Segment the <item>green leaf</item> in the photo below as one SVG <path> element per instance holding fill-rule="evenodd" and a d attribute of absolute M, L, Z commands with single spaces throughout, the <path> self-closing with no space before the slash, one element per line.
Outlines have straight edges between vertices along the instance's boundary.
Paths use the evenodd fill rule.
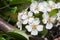
<path fill-rule="evenodd" d="M 20 4 L 24 3 L 31 2 L 31 0 L 10 0 L 9 3 L 12 4 Z"/>
<path fill-rule="evenodd" d="M 43 19 L 42 16 L 43 12 L 38 12 L 40 13 L 34 14 L 35 19 L 36 18 L 39 18 L 41 24 L 43 24 L 42 19 Z"/>
<path fill-rule="evenodd" d="M 53 9 L 55 10 L 51 10 L 48 14 L 51 16 L 52 16 L 58 13 L 58 9 Z"/>
<path fill-rule="evenodd" d="M 52 0 L 55 2 L 56 2 L 56 0 Z"/>
<path fill-rule="evenodd" d="M 7 32 L 7 34 L 17 39 L 24 40 L 29 40 L 28 36 L 23 32 L 19 30 L 11 30 Z"/>
<path fill-rule="evenodd" d="M 8 2 L 12 2 L 14 0 L 7 0 Z"/>
<path fill-rule="evenodd" d="M 40 13 L 34 14 L 34 17 L 36 17 L 40 19 L 41 20 L 42 20 L 42 16 L 43 12 L 38 12 Z"/>
<path fill-rule="evenodd" d="M 53 1 L 58 3 L 59 1 L 60 3 L 60 0 L 53 0 Z"/>
<path fill-rule="evenodd" d="M 15 13 L 17 11 L 17 7 L 13 7 L 12 9 L 11 7 L 11 13 Z"/>
<path fill-rule="evenodd" d="M 60 2 L 60 0 L 52 0 L 52 1 L 57 3 Z"/>
<path fill-rule="evenodd" d="M 60 0 L 56 0 L 59 2 L 60 2 Z"/>
<path fill-rule="evenodd" d="M 1 34 L 0 36 L 0 40 L 6 40 L 4 37 L 3 38 Z"/>
<path fill-rule="evenodd" d="M 44 26 L 43 31 L 39 32 L 39 34 L 40 36 L 45 35 L 49 32 L 48 31 Z"/>
<path fill-rule="evenodd" d="M 6 38 L 6 40 L 10 40 L 10 38 Z"/>

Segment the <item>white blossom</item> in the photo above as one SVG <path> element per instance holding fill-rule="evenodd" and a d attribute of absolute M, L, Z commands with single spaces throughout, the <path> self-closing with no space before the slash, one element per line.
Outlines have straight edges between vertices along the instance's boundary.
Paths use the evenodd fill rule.
<path fill-rule="evenodd" d="M 20 30 L 22 30 L 22 25 L 23 21 L 21 17 L 21 16 L 25 14 L 27 12 L 20 12 L 22 13 L 18 13 L 18 20 L 17 25 Z"/>
<path fill-rule="evenodd" d="M 57 14 L 57 19 L 60 23 L 60 10 Z"/>
<path fill-rule="evenodd" d="M 58 3 L 54 6 L 58 9 L 60 8 L 60 3 Z"/>
<path fill-rule="evenodd" d="M 54 9 L 56 9 L 57 6 L 56 3 L 50 0 L 51 1 L 45 2 L 47 1 L 40 2 L 38 6 L 39 10 L 39 11 L 46 12 L 48 11 L 49 12 Z"/>
<path fill-rule="evenodd" d="M 40 31 L 43 31 L 43 25 L 40 24 L 40 19 L 39 18 L 35 18 L 34 15 L 35 13 L 35 15 L 41 11 L 42 13 L 43 11 L 42 19 L 43 17 L 42 21 L 44 25 L 45 24 L 46 29 L 53 29 L 51 28 L 55 25 L 54 24 L 56 21 L 57 19 L 60 23 L 60 11 L 55 15 L 51 16 L 47 13 L 51 11 L 54 9 L 59 9 L 60 7 L 60 3 L 56 3 L 52 1 L 51 0 L 47 2 L 45 1 L 40 2 L 40 3 L 36 1 L 33 0 L 32 4 L 30 6 L 30 11 L 27 11 L 27 9 L 23 11 L 20 13 L 18 13 L 18 20 L 17 25 L 20 30 L 22 30 L 22 25 L 25 25 L 25 29 L 26 28 L 28 32 L 31 32 L 31 35 L 38 35 L 39 30 Z"/>
<path fill-rule="evenodd" d="M 27 24 L 27 23 L 31 23 L 35 19 L 33 18 L 33 13 L 30 10 L 29 12 L 23 12 L 18 14 L 18 21 L 21 21 L 22 24 Z M 22 20 L 22 21 L 21 20 Z"/>
<path fill-rule="evenodd" d="M 52 29 L 53 25 L 52 23 L 47 23 L 46 25 L 46 29 Z"/>
<path fill-rule="evenodd" d="M 19 11 L 18 16 L 18 21 L 21 21 L 19 20 L 26 18 L 23 16 L 26 16 L 27 12 L 28 11 L 23 11 L 20 13 Z"/>
<path fill-rule="evenodd" d="M 38 24 L 40 23 L 40 22 L 38 18 L 35 18 L 33 22 L 28 25 L 26 25 L 26 30 L 27 28 L 28 32 L 31 32 L 31 35 L 38 35 L 38 31 L 43 31 L 43 25 Z"/>
<path fill-rule="evenodd" d="M 33 14 L 30 10 L 25 17 L 27 17 L 23 20 L 23 24 L 31 23 L 34 19 L 33 16 Z"/>
<path fill-rule="evenodd" d="M 57 16 L 51 16 L 51 17 L 47 14 L 49 13 L 45 13 L 42 15 L 43 19 L 44 20 L 42 20 L 45 25 L 46 23 L 46 29 L 51 29 L 53 26 L 54 21 L 55 23 L 56 17 Z"/>
<path fill-rule="evenodd" d="M 32 23 L 33 19 L 34 21 L 33 14 L 31 11 L 27 12 L 28 11 L 24 11 L 20 13 L 18 13 L 18 20 L 17 24 L 18 28 L 20 28 L 21 31 L 22 29 L 22 24 Z"/>
<path fill-rule="evenodd" d="M 23 20 L 24 19 L 27 17 L 23 17 L 27 14 L 27 11 L 22 11 L 24 12 L 18 13 L 18 20 L 17 25 L 20 30 L 22 30 L 22 26 Z M 26 23 L 26 22 L 25 21 L 25 23 Z"/>
<path fill-rule="evenodd" d="M 39 13 L 38 2 L 37 1 L 33 1 L 31 5 L 30 6 L 30 10 L 36 14 L 37 13 Z"/>
<path fill-rule="evenodd" d="M 43 1 L 44 2 L 40 2 L 38 6 L 39 10 L 39 11 L 46 12 L 47 10 L 46 11 L 47 7 L 47 2 Z"/>
<path fill-rule="evenodd" d="M 17 25 L 20 30 L 22 30 L 22 25 L 18 20 Z"/>
<path fill-rule="evenodd" d="M 57 4 L 54 2 L 50 0 L 50 1 L 47 2 L 45 1 L 39 3 L 35 1 L 34 0 L 30 6 L 30 10 L 36 14 L 37 13 L 39 13 L 39 11 L 46 12 L 48 11 L 49 12 L 52 10 L 60 7 L 60 5 L 59 7 L 60 3 L 57 3 Z"/>
<path fill-rule="evenodd" d="M 48 0 L 47 11 L 49 12 L 54 9 L 56 9 L 56 3 L 50 0 L 49 2 Z"/>

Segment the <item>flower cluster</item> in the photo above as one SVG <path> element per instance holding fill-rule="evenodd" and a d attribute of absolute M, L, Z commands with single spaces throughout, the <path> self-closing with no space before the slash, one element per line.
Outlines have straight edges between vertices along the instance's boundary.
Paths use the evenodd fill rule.
<path fill-rule="evenodd" d="M 60 12 L 59 9 L 60 9 L 60 3 L 56 3 L 52 1 L 48 1 L 47 3 L 46 1 L 40 2 L 40 3 L 36 1 L 33 1 L 29 8 L 30 10 L 28 11 L 28 9 L 25 10 L 20 13 L 18 13 L 18 22 L 17 23 L 18 28 L 20 28 L 21 31 L 23 26 L 22 25 L 25 25 L 25 27 L 27 29 L 28 32 L 31 32 L 31 35 L 38 35 L 38 33 L 39 31 L 43 31 L 44 26 L 46 29 L 52 29 L 53 26 L 54 26 L 54 24 L 56 22 L 56 19 L 58 22 L 60 22 Z M 58 13 L 55 14 L 52 16 L 49 15 L 49 12 L 51 12 L 52 10 L 54 10 L 54 9 L 58 9 Z M 34 14 L 36 15 L 36 14 L 40 14 L 40 12 L 43 12 L 43 13 L 41 17 L 39 17 L 38 18 L 34 16 Z M 40 20 L 41 17 L 44 19 Z M 40 21 L 42 21 L 42 23 Z M 42 23 L 44 23 L 42 24 Z M 45 24 L 45 25 L 44 25 Z"/>

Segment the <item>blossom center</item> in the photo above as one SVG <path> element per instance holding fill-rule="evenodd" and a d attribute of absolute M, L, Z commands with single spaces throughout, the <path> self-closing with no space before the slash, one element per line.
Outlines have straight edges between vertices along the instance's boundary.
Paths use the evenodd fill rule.
<path fill-rule="evenodd" d="M 24 22 L 22 21 L 24 20 L 19 20 L 20 23 Z"/>
<path fill-rule="evenodd" d="M 38 8 L 38 6 L 36 6 L 35 10 L 39 11 Z"/>
<path fill-rule="evenodd" d="M 49 18 L 51 17 L 48 17 L 48 21 L 49 23 L 51 19 Z"/>
<path fill-rule="evenodd" d="M 28 16 L 28 18 L 32 18 L 32 16 Z"/>
<path fill-rule="evenodd" d="M 36 29 L 36 25 L 33 24 L 32 27 L 32 29 Z"/>

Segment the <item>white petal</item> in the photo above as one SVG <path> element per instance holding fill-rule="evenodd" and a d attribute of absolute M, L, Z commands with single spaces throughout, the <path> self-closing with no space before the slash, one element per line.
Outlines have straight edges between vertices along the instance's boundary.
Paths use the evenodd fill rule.
<path fill-rule="evenodd" d="M 23 13 L 18 13 L 18 20 L 21 20 L 21 15 L 22 17 Z"/>
<path fill-rule="evenodd" d="M 54 2 L 50 0 L 48 3 L 49 3 L 48 6 L 47 11 L 49 11 L 49 12 L 53 9 L 55 9 L 55 3 Z M 51 9 L 51 7 L 52 7 L 52 8 Z"/>
<path fill-rule="evenodd" d="M 48 3 L 45 1 L 43 1 L 42 4 L 44 7 L 47 7 Z"/>
<path fill-rule="evenodd" d="M 42 21 L 45 25 L 47 23 L 47 19 L 43 19 Z"/>
<path fill-rule="evenodd" d="M 52 23 L 47 23 L 46 25 L 46 29 L 52 29 L 53 25 Z"/>
<path fill-rule="evenodd" d="M 30 6 L 30 10 L 33 12 L 35 12 L 35 10 L 38 4 L 35 0 L 33 3 L 32 1 L 32 4 Z"/>
<path fill-rule="evenodd" d="M 48 18 L 49 16 L 47 12 L 43 12 L 45 13 L 41 16 L 44 18 Z"/>
<path fill-rule="evenodd" d="M 29 18 L 29 23 L 32 23 L 34 20 L 34 18 Z"/>
<path fill-rule="evenodd" d="M 47 10 L 49 13 L 52 9 L 48 7 L 47 6 Z"/>
<path fill-rule="evenodd" d="M 35 2 L 32 2 L 31 6 L 30 4 L 30 9 L 31 11 L 36 8 L 37 4 L 38 5 L 37 1 L 33 1 Z"/>
<path fill-rule="evenodd" d="M 27 15 L 24 15 L 20 18 L 24 19 L 27 19 Z"/>
<path fill-rule="evenodd" d="M 57 3 L 55 6 L 55 8 L 60 8 L 60 3 Z"/>
<path fill-rule="evenodd" d="M 23 19 L 25 15 L 26 17 L 26 13 L 28 12 L 24 11 L 20 13 L 18 13 L 18 20 L 20 20 L 23 16 Z"/>
<path fill-rule="evenodd" d="M 20 12 L 22 13 L 18 13 L 19 16 L 23 15 L 25 13 Z"/>
<path fill-rule="evenodd" d="M 58 15 L 57 19 L 60 23 L 60 17 Z"/>
<path fill-rule="evenodd" d="M 44 20 L 42 20 L 44 24 L 46 24 L 48 20 L 47 20 L 49 16 L 47 12 L 42 15 L 43 19 Z"/>
<path fill-rule="evenodd" d="M 37 28 L 38 31 L 43 31 L 43 25 L 38 25 Z"/>
<path fill-rule="evenodd" d="M 29 33 L 30 32 L 32 31 L 32 26 L 28 25 L 25 26 L 27 27 L 25 27 Z"/>
<path fill-rule="evenodd" d="M 28 23 L 28 19 L 27 19 L 23 21 L 23 24 L 27 24 Z"/>
<path fill-rule="evenodd" d="M 18 29 L 19 27 L 21 31 L 22 29 L 22 25 L 18 26 Z"/>
<path fill-rule="evenodd" d="M 57 19 L 60 23 L 60 17 L 59 17 Z"/>
<path fill-rule="evenodd" d="M 47 10 L 46 11 L 47 3 L 48 2 L 43 1 L 45 2 L 40 2 L 38 6 L 39 10 L 39 11 L 46 12 Z"/>
<path fill-rule="evenodd" d="M 42 12 L 46 11 L 46 10 L 43 5 L 40 5 L 39 7 L 39 11 L 43 11 Z"/>
<path fill-rule="evenodd" d="M 58 13 L 57 14 L 57 19 L 60 23 L 60 12 Z"/>
<path fill-rule="evenodd" d="M 57 12 L 57 16 L 60 16 L 60 10 L 58 14 Z"/>
<path fill-rule="evenodd" d="M 34 12 L 35 14 L 39 13 L 39 10 L 34 10 Z"/>
<path fill-rule="evenodd" d="M 22 24 L 19 22 L 17 22 L 17 26 L 20 26 Z"/>
<path fill-rule="evenodd" d="M 28 13 L 28 16 L 33 16 L 33 14 L 30 10 Z"/>
<path fill-rule="evenodd" d="M 18 29 L 19 27 L 20 29 L 21 31 L 22 29 L 22 24 L 19 22 L 17 22 Z"/>
<path fill-rule="evenodd" d="M 33 22 L 33 24 L 38 25 L 40 22 L 39 18 L 35 18 Z"/>
<path fill-rule="evenodd" d="M 50 0 L 49 3 L 49 5 L 54 5 L 55 3 L 54 2 Z"/>
<path fill-rule="evenodd" d="M 35 29 L 31 31 L 31 35 L 35 35 L 33 36 L 38 35 L 38 31 Z"/>
<path fill-rule="evenodd" d="M 54 23 L 55 23 L 56 19 L 56 16 L 52 16 L 51 18 L 51 22 Z"/>
<path fill-rule="evenodd" d="M 31 5 L 33 7 L 34 7 L 38 4 L 38 2 L 37 1 L 33 1 Z M 35 6 L 34 6 L 34 5 L 35 5 Z"/>

